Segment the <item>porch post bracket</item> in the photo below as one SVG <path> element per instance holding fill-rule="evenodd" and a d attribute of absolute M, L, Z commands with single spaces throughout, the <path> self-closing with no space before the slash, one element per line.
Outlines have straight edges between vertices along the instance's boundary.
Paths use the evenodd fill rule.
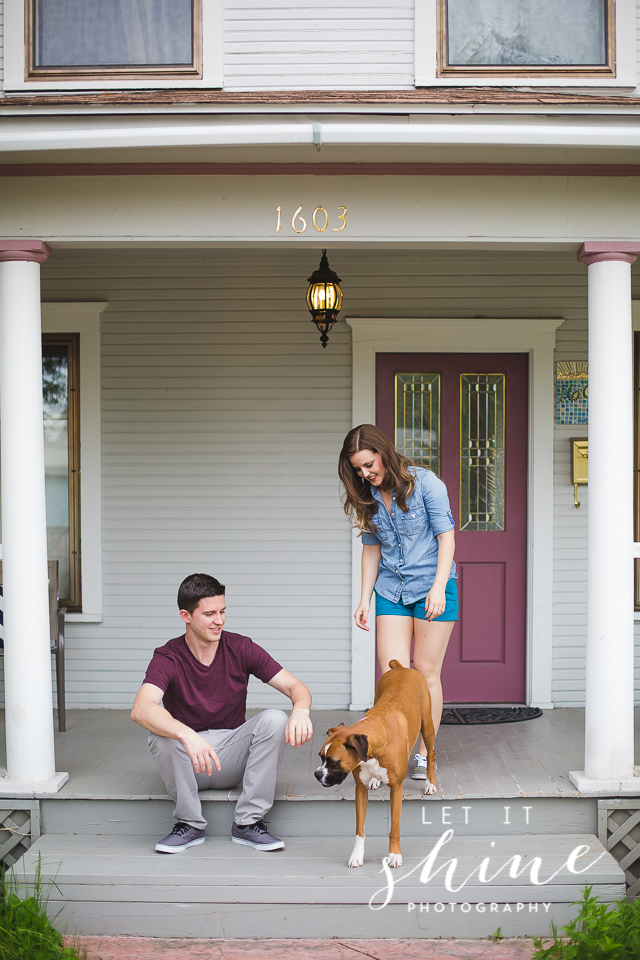
<path fill-rule="evenodd" d="M 639 241 L 585 241 L 576 257 L 588 267 L 589 390 L 589 476 L 587 532 L 587 617 L 585 712 L 585 770 L 570 773 L 570 778 L 581 794 L 604 796 L 640 795 L 640 779 L 634 766 L 634 617 L 633 559 L 635 553 L 633 515 L 633 404 L 631 266 L 640 254 Z"/>
<path fill-rule="evenodd" d="M 6 775 L 0 778 L 0 796 L 33 797 L 56 793 L 69 777 L 55 770 L 52 682 L 51 677 L 43 416 L 40 267 L 53 253 L 42 239 L 0 239 L 0 423 L 3 561 L 4 658 L 7 765 Z"/>

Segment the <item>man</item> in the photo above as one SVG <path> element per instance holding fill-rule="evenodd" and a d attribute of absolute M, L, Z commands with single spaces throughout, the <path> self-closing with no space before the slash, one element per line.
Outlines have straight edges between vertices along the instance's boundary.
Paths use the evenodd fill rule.
<path fill-rule="evenodd" d="M 242 791 L 236 805 L 231 840 L 261 851 L 284 849 L 284 842 L 270 834 L 262 820 L 274 801 L 276 776 L 287 742 L 298 748 L 313 736 L 309 713 L 312 699 L 308 688 L 288 672 L 263 649 L 248 638 L 225 630 L 225 586 L 207 574 L 192 574 L 181 583 L 177 597 L 181 617 L 186 626 L 185 634 L 156 649 L 132 708 L 131 718 L 150 732 L 148 745 L 174 805 L 174 815 L 177 821 L 171 833 L 154 846 L 159 853 L 178 853 L 193 845 L 203 843 L 206 824 L 197 792 L 202 789 L 227 789 L 242 781 Z M 279 709 L 268 709 L 245 721 L 248 678 L 252 674 L 290 698 L 294 706 L 289 717 Z"/>

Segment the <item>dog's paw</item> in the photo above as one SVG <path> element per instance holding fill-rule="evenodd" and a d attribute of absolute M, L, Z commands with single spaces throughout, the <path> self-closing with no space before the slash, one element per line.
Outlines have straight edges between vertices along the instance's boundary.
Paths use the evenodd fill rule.
<path fill-rule="evenodd" d="M 364 837 L 360 837 L 356 836 L 354 847 L 347 865 L 351 868 L 361 867 L 364 862 L 364 850 L 365 844 Z"/>
<path fill-rule="evenodd" d="M 368 784 L 368 789 L 371 790 L 377 790 L 381 785 L 381 781 L 377 779 L 372 777 Z"/>
<path fill-rule="evenodd" d="M 403 859 L 401 854 L 389 853 L 388 858 L 388 867 L 394 868 L 401 867 L 403 863 Z"/>
<path fill-rule="evenodd" d="M 425 795 L 432 795 L 436 793 L 438 789 L 436 784 L 432 783 L 428 779 L 425 783 L 424 792 Z"/>

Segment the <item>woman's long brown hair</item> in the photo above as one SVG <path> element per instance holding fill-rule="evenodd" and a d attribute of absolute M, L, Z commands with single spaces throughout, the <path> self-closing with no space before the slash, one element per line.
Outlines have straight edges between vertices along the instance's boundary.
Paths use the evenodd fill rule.
<path fill-rule="evenodd" d="M 346 514 L 360 530 L 373 531 L 371 519 L 378 509 L 378 502 L 374 499 L 369 482 L 358 476 L 350 461 L 350 457 L 363 450 L 369 450 L 380 455 L 385 471 L 385 476 L 380 489 L 385 490 L 395 489 L 397 506 L 404 512 L 408 512 L 406 497 L 414 490 L 415 480 L 409 470 L 411 461 L 397 452 L 394 446 L 385 434 L 373 424 L 362 424 L 352 429 L 345 438 L 338 462 L 338 473 L 344 488 L 343 506 Z"/>

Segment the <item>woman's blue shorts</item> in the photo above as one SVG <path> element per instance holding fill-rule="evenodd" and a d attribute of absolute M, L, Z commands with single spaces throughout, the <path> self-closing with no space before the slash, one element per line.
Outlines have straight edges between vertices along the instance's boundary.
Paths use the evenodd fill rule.
<path fill-rule="evenodd" d="M 405 605 L 401 602 L 395 603 L 381 596 L 376 591 L 376 616 L 383 616 L 387 615 L 409 617 L 425 620 L 425 597 L 413 603 Z M 451 577 L 447 584 L 445 592 L 446 604 L 444 612 L 429 622 L 444 621 L 458 621 L 458 595 L 456 579 Z"/>

